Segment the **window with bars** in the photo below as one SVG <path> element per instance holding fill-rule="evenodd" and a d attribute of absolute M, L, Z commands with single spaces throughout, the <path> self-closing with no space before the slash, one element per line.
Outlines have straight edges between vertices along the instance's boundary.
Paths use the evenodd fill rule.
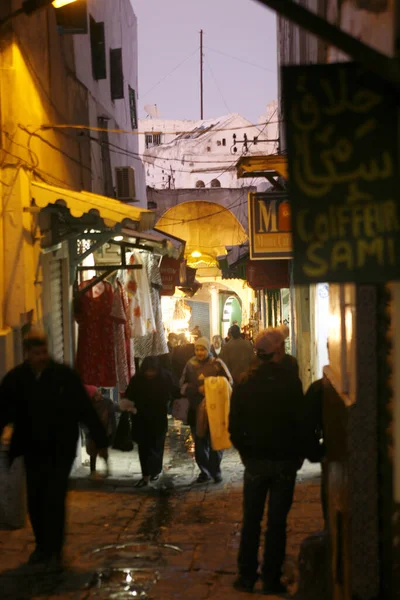
<path fill-rule="evenodd" d="M 122 47 L 117 49 L 110 49 L 110 74 L 111 96 L 112 100 L 124 99 L 124 83 L 123 68 L 122 51 Z"/>
<path fill-rule="evenodd" d="M 131 118 L 131 125 L 133 130 L 136 130 L 138 127 L 137 113 L 136 94 L 135 90 L 129 86 L 128 85 L 129 93 L 130 114 Z"/>
<path fill-rule="evenodd" d="M 146 148 L 149 148 L 161 145 L 162 139 L 161 133 L 146 133 L 145 136 L 145 140 Z"/>
<path fill-rule="evenodd" d="M 92 68 L 93 78 L 97 80 L 107 79 L 106 55 L 104 22 L 96 22 L 90 15 L 90 38 L 91 50 Z"/>

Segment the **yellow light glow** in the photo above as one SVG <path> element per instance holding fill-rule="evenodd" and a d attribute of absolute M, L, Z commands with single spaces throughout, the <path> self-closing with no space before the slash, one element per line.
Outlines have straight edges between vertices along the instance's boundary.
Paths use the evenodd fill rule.
<path fill-rule="evenodd" d="M 53 3 L 52 3 L 55 8 L 59 8 L 72 3 L 78 0 L 54 0 Z"/>
<path fill-rule="evenodd" d="M 199 258 L 201 257 L 201 253 L 198 251 L 194 251 L 191 253 L 191 257 L 195 258 Z"/>
<path fill-rule="evenodd" d="M 123 239 L 123 236 L 118 235 L 113 238 L 113 240 L 118 242 L 119 241 L 123 241 L 124 237 Z"/>

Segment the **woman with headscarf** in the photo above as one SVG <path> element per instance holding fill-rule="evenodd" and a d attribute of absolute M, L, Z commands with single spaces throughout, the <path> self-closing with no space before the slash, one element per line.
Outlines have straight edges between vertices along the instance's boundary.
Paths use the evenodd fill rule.
<path fill-rule="evenodd" d="M 210 352 L 210 343 L 207 338 L 201 337 L 195 341 L 195 356 L 188 361 L 184 370 L 181 380 L 181 393 L 189 399 L 189 410 L 188 419 L 195 445 L 195 457 L 200 473 L 197 479 L 197 483 L 205 483 L 212 479 L 217 483 L 222 482 L 221 465 L 223 452 L 212 450 L 209 430 L 200 437 L 197 425 L 199 414 L 198 410 L 205 396 L 205 379 L 209 377 L 226 377 L 232 386 L 232 378 L 225 364 L 218 358 L 214 358 Z"/>
<path fill-rule="evenodd" d="M 158 359 L 154 357 L 149 357 L 144 359 L 139 371 L 131 380 L 126 392 L 126 398 L 133 403 L 135 408 L 134 423 L 134 432 L 133 436 L 138 445 L 139 458 L 142 472 L 142 479 L 136 483 L 136 487 L 146 487 L 150 481 L 157 481 L 162 471 L 165 440 L 168 428 L 168 408 L 172 399 L 180 397 L 179 387 L 169 371 L 161 367 Z"/>

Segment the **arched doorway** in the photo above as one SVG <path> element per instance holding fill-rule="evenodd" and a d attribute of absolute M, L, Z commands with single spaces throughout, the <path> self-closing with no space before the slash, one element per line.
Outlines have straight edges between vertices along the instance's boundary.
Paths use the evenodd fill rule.
<path fill-rule="evenodd" d="M 226 293 L 221 295 L 221 299 L 223 304 L 221 314 L 221 334 L 223 338 L 227 337 L 228 332 L 230 327 L 234 324 L 237 324 L 241 328 L 242 320 L 242 303 L 240 299 L 236 294 L 232 294 L 228 295 Z"/>

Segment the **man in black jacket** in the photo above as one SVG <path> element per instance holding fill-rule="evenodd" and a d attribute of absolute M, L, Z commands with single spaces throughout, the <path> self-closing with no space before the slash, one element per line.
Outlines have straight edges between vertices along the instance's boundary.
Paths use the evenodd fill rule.
<path fill-rule="evenodd" d="M 29 514 L 36 542 L 36 548 L 29 560 L 30 564 L 42 563 L 50 571 L 60 570 L 62 566 L 62 551 L 64 539 L 65 509 L 69 475 L 76 455 L 76 449 L 79 433 L 79 421 L 86 425 L 103 458 L 107 458 L 107 440 L 106 433 L 91 403 L 79 376 L 69 367 L 52 361 L 49 355 L 46 337 L 41 332 L 33 331 L 23 340 L 25 362 L 9 372 L 0 384 L 0 437 L 5 426 L 12 423 L 14 428 L 9 452 L 10 464 L 16 457 L 23 456 L 25 463 Z"/>
<path fill-rule="evenodd" d="M 279 331 L 270 329 L 260 333 L 256 340 L 255 347 L 259 361 L 233 393 L 231 402 L 230 425 L 231 440 L 239 452 L 245 466 L 244 483 L 243 523 L 238 561 L 239 576 L 234 585 L 235 589 L 251 593 L 258 578 L 258 553 L 262 521 L 266 500 L 269 493 L 268 520 L 262 569 L 263 589 L 264 594 L 278 594 L 287 591 L 281 581 L 286 545 L 286 528 L 287 516 L 292 504 L 297 470 L 301 464 L 300 457 L 305 456 L 308 436 L 307 415 L 300 381 L 296 375 L 279 364 L 282 336 Z"/>

